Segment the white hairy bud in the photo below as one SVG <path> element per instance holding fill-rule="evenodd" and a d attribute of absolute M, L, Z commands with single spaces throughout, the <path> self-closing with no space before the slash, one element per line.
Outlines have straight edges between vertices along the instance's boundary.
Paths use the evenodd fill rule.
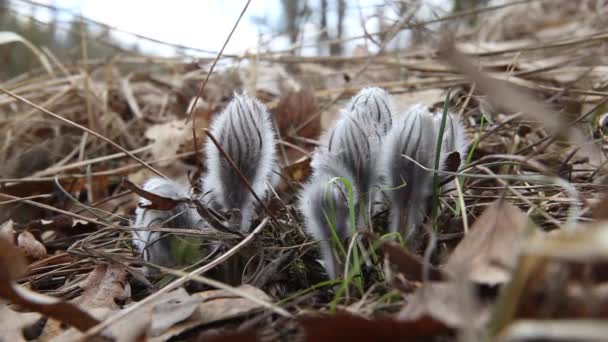
<path fill-rule="evenodd" d="M 390 232 L 400 232 L 406 239 L 411 237 L 423 221 L 426 214 L 429 199 L 433 192 L 433 172 L 422 169 L 408 158 L 402 157 L 405 155 L 427 168 L 434 168 L 438 136 L 434 116 L 422 105 L 416 105 L 405 113 L 396 117 L 392 128 L 387 135 L 383 147 L 384 151 L 381 158 L 380 167 L 384 174 L 385 190 L 391 203 Z"/>
<path fill-rule="evenodd" d="M 278 180 L 277 172 L 275 132 L 269 114 L 264 106 L 256 99 L 245 94 L 240 95 L 235 94 L 234 98 L 210 125 L 210 131 L 219 143 L 222 149 L 232 160 L 241 173 L 249 183 L 258 197 L 264 200 L 268 197 L 270 190 L 269 185 L 274 186 Z M 241 231 L 249 231 L 252 221 L 255 217 L 257 206 L 255 198 L 248 189 L 239 175 L 221 153 L 214 143 L 208 139 L 205 146 L 207 161 L 207 173 L 203 179 L 203 189 L 209 198 L 209 203 L 216 209 L 230 210 L 237 209 L 240 213 L 240 220 L 239 224 Z"/>
<path fill-rule="evenodd" d="M 349 199 L 349 195 L 345 185 L 339 177 L 353 183 L 353 177 L 347 169 L 343 167 L 338 160 L 331 163 L 327 159 L 313 174 L 311 178 L 304 186 L 299 198 L 298 207 L 303 216 L 306 232 L 316 240 L 318 240 L 323 264 L 330 279 L 336 279 L 338 263 L 334 255 L 332 244 L 333 239 L 332 228 L 341 243 L 350 236 L 355 229 L 352 224 L 349 213 L 349 207 L 355 208 L 358 197 L 356 186 L 352 186 L 352 199 Z"/>
<path fill-rule="evenodd" d="M 362 127 L 367 127 L 367 130 L 372 129 L 381 136 L 385 136 L 391 128 L 393 119 L 392 114 L 392 106 L 389 94 L 381 88 L 374 87 L 370 87 L 362 90 L 355 95 L 350 101 L 347 107 L 348 111 L 353 112 L 356 108 L 360 108 L 361 110 L 355 112 L 359 115 L 356 119 Z"/>
<path fill-rule="evenodd" d="M 166 237 L 166 233 L 146 230 L 150 228 L 183 228 L 183 229 L 199 227 L 203 221 L 198 214 L 195 209 L 190 208 L 185 204 L 180 204 L 172 210 L 157 210 L 138 207 L 135 212 L 135 225 L 137 229 L 132 232 L 133 244 L 141 253 L 145 261 L 155 264 L 168 267 L 175 266 L 176 262 L 172 254 L 170 246 L 170 241 Z M 160 178 L 152 178 L 144 184 L 143 189 L 147 191 L 164 197 L 176 199 L 189 197 L 187 189 L 172 181 Z M 149 200 L 141 198 L 139 202 L 140 206 L 150 204 Z"/>
<path fill-rule="evenodd" d="M 446 122 L 443 136 L 441 160 L 441 167 L 445 166 L 445 160 L 450 153 L 454 152 L 458 152 L 460 157 L 460 166 L 462 166 L 466 160 L 468 148 L 468 141 L 465 129 L 459 117 L 452 113 L 448 112 L 446 116 Z M 434 116 L 437 132 L 439 132 L 441 127 L 443 112 L 437 112 Z"/>
<path fill-rule="evenodd" d="M 367 207 L 373 195 L 373 187 L 379 183 L 377 163 L 382 141 L 392 125 L 390 97 L 385 91 L 379 88 L 366 88 L 355 95 L 341 113 L 334 126 L 324 134 L 311 162 L 313 173 L 312 177 L 303 187 L 298 205 L 303 217 L 307 232 L 314 238 L 320 241 L 320 249 L 324 265 L 330 278 L 335 279 L 337 263 L 332 250 L 332 240 L 331 225 L 335 228 L 339 239 L 343 241 L 356 229 L 349 217 L 349 204 L 355 209 L 355 219 L 359 221 L 360 200 Z M 338 177 L 345 179 L 352 185 L 353 203 L 348 203 L 345 186 L 339 181 L 331 181 Z M 330 208 L 332 216 L 327 216 Z"/>
<path fill-rule="evenodd" d="M 372 187 L 377 182 L 376 167 L 376 162 L 381 141 L 377 135 L 371 135 L 365 128 L 357 118 L 360 108 L 356 108 L 355 110 L 344 115 L 336 125 L 329 138 L 326 151 L 321 153 L 328 155 L 324 158 L 326 163 L 334 163 L 338 159 L 354 178 L 360 192 L 361 192 L 366 199 Z M 319 163 L 315 160 L 315 165 Z M 328 158 L 332 156 L 335 158 Z"/>

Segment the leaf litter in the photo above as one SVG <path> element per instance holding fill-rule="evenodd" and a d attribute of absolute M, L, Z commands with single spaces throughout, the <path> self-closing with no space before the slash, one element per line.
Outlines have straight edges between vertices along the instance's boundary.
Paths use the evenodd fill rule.
<path fill-rule="evenodd" d="M 307 57 L 274 53 L 245 54 L 246 70 L 227 57 L 212 75 L 194 110 L 199 143 L 212 116 L 225 106 L 232 93 L 245 89 L 262 100 L 275 115 L 279 135 L 283 181 L 269 207 L 276 219 L 240 245 L 245 238 L 209 227 L 198 233 L 216 251 L 198 265 L 209 279 L 222 279 L 234 264 L 247 284 L 226 291 L 174 272 L 148 279 L 141 273 L 142 261 L 130 244 L 131 217 L 140 195 L 161 209 L 192 201 L 145 194 L 139 185 L 156 173 L 188 180 L 202 167 L 185 117 L 213 59 L 199 58 L 195 64 L 180 58 L 155 58 L 120 53 L 110 60 L 92 62 L 87 73 L 76 67 L 59 73 L 39 48 L 32 49 L 45 68 L 3 83 L 0 87 L 83 127 L 94 128 L 114 144 L 76 126 L 45 116 L 17 97 L 0 94 L 0 136 L 6 137 L 1 150 L 0 229 L 0 332 L 13 340 L 86 340 L 95 337 L 125 341 L 212 338 L 223 341 L 356 339 L 379 340 L 569 340 L 600 340 L 605 336 L 608 233 L 606 224 L 605 133 L 600 118 L 606 111 L 606 58 L 603 50 L 606 4 L 593 1 L 557 1 L 523 1 L 440 20 L 451 28 L 449 39 L 434 31 L 415 31 L 425 36 L 413 49 L 340 57 Z M 381 235 L 387 219 L 383 212 L 373 218 L 374 234 L 361 230 L 367 249 L 362 262 L 362 291 L 352 283 L 343 294 L 334 283 L 325 281 L 313 243 L 303 233 L 301 220 L 293 205 L 298 188 L 310 172 L 310 153 L 345 101 L 365 86 L 379 86 L 391 93 L 400 107 L 419 102 L 439 110 L 451 90 L 449 109 L 462 115 L 471 144 L 464 168 L 448 168 L 460 186 L 441 194 L 438 216 L 428 223 L 421 250 L 406 250 L 400 242 Z M 221 224 L 229 213 L 210 213 Z M 194 232 L 186 230 L 172 233 L 181 238 Z M 175 279 L 180 286 L 163 291 Z M 6 34 L 7 41 L 25 41 Z M 473 27 L 464 21 L 474 14 Z M 90 123 L 89 109 L 98 119 Z M 419 28 L 431 23 L 408 23 Z"/>

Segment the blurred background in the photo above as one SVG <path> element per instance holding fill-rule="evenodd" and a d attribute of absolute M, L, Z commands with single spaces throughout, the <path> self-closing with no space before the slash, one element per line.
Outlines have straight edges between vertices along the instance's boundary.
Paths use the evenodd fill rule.
<path fill-rule="evenodd" d="M 81 43 L 83 35 L 88 36 L 87 47 L 88 58 L 106 58 L 120 52 L 140 53 L 164 57 L 181 56 L 205 57 L 214 56 L 222 45 L 243 8 L 245 1 L 193 1 L 185 0 L 172 2 L 152 1 L 117 1 L 56 0 L 52 1 L 0 0 L 0 30 L 15 32 L 36 46 L 49 48 L 61 61 L 81 59 Z M 455 0 L 257 0 L 251 3 L 224 52 L 229 54 L 256 53 L 283 51 L 298 55 L 331 55 L 346 56 L 366 52 L 377 52 L 383 36 L 371 37 L 373 33 L 382 32 L 402 18 L 409 18 L 408 22 L 426 21 L 488 3 L 490 1 Z M 3 67 L 0 71 L 0 77 L 4 78 L 20 74 L 37 65 L 37 58 L 25 47 L 17 48 L 3 44 L 0 49 Z M 407 31 L 399 34 L 388 42 L 385 51 L 403 50 L 422 37 Z M 442 25 L 426 25 L 425 30 L 438 30 Z M 494 5 L 505 1 L 491 1 Z"/>

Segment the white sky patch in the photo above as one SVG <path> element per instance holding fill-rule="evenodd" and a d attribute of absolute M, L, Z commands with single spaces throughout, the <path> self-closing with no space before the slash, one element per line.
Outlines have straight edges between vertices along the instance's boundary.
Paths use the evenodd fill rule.
<path fill-rule="evenodd" d="M 127 31 L 134 32 L 161 40 L 192 47 L 214 51 L 219 51 L 244 6 L 245 1 L 190 1 L 180 0 L 169 2 L 162 2 L 139 0 L 107 0 L 103 1 L 83 1 L 81 8 L 82 14 L 87 17 Z M 243 18 L 226 49 L 226 53 L 236 53 L 255 47 L 258 34 L 249 19 L 250 15 L 265 11 L 264 1 L 254 1 L 249 5 L 248 16 Z M 145 50 L 152 48 L 162 55 L 171 55 L 176 53 L 175 49 L 168 47 L 162 47 L 157 44 L 140 41 L 140 47 Z M 122 40 L 126 39 L 128 35 L 119 35 Z"/>
<path fill-rule="evenodd" d="M 57 6 L 116 28 L 172 43 L 215 52 L 219 51 L 243 8 L 247 0 L 175 0 L 171 1 L 127 0 L 35 0 L 41 3 Z M 272 36 L 270 44 L 261 48 L 275 50 L 284 50 L 290 46 L 286 36 L 276 36 L 276 31 L 280 27 L 282 11 L 281 0 L 253 0 L 226 48 L 225 54 L 238 54 L 248 51 L 256 53 L 261 33 L 265 33 L 264 37 Z M 355 0 L 347 2 L 347 10 L 345 20 L 345 37 L 359 36 L 364 34 L 361 17 L 366 18 L 365 23 L 368 32 L 377 32 L 377 21 L 371 18 L 376 12 L 376 6 L 385 2 L 381 0 Z M 142 51 L 163 56 L 173 56 L 177 54 L 176 48 L 140 39 L 128 34 L 112 31 L 113 36 L 127 48 L 136 44 Z M 299 51 L 304 55 L 314 55 L 328 53 L 326 49 L 319 50 L 315 45 L 318 35 L 318 16 L 313 16 L 302 26 L 302 38 L 300 42 L 310 46 Z M 421 19 L 443 14 L 451 7 L 451 0 L 426 0 L 426 4 L 420 12 Z M 328 23 L 331 29 L 335 24 L 337 1 L 329 1 Z M 50 11 L 36 10 L 35 15 L 40 20 L 47 21 L 51 20 Z M 354 46 L 364 41 L 360 40 L 346 44 L 345 51 L 348 55 Z M 12 4 L 21 7 L 20 11 L 28 11 L 28 7 L 17 0 L 13 0 Z M 256 18 L 265 18 L 268 26 L 261 26 L 256 23 Z M 60 13 L 60 19 L 67 21 L 71 19 L 68 13 Z M 309 0 L 309 4 L 315 9 L 318 5 L 318 0 Z M 376 51 L 375 47 L 367 42 L 370 52 Z M 187 51 L 187 55 L 209 55 Z M 429 10 L 429 6 L 439 9 L 441 13 Z M 391 18 L 391 14 L 387 12 L 387 18 Z"/>

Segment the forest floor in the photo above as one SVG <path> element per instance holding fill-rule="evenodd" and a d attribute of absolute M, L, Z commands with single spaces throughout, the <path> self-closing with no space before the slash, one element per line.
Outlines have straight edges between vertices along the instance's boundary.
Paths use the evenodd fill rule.
<path fill-rule="evenodd" d="M 604 201 L 606 158 L 603 145 L 608 111 L 608 23 L 605 19 L 608 5 L 598 1 L 528 1 L 460 13 L 429 23 L 397 22 L 387 33 L 416 29 L 424 38 L 406 51 L 373 54 L 359 48 L 355 57 L 305 57 L 270 52 L 256 55 L 224 56 L 206 81 L 216 58 L 187 60 L 119 54 L 108 60 L 84 60 L 77 66 L 64 65 L 47 51 L 41 56 L 46 66 L 0 84 L 0 307 L 0 331 L 6 340 L 82 340 L 97 339 L 136 340 L 145 337 L 155 341 L 212 339 L 224 341 L 285 340 L 485 340 L 605 340 L 608 297 L 606 271 L 608 256 L 608 202 Z M 387 90 L 400 111 L 420 102 L 440 112 L 444 106 L 462 118 L 470 144 L 468 156 L 455 179 L 460 189 L 440 195 L 425 226 L 420 250 L 407 250 L 401 243 L 381 237 L 388 219 L 385 211 L 373 217 L 375 235 L 363 228 L 346 247 L 365 253 L 344 280 L 326 281 L 314 240 L 306 235 L 294 203 L 300 186 L 310 173 L 310 155 L 318 139 L 352 95 L 370 85 Z M 241 90 L 258 97 L 270 109 L 279 132 L 282 179 L 267 209 L 256 221 L 252 233 L 244 237 L 206 227 L 171 232 L 174 236 L 201 239 L 219 247 L 194 265 L 180 269 L 160 268 L 161 277 L 145 277 L 143 260 L 131 243 L 134 213 L 142 184 L 157 173 L 186 185 L 206 171 L 201 150 L 208 122 Z M 239 281 L 226 281 L 221 273 L 236 266 Z M 439 32 L 422 29 L 438 22 L 443 26 Z M 462 23 L 474 17 L 474 25 Z"/>

